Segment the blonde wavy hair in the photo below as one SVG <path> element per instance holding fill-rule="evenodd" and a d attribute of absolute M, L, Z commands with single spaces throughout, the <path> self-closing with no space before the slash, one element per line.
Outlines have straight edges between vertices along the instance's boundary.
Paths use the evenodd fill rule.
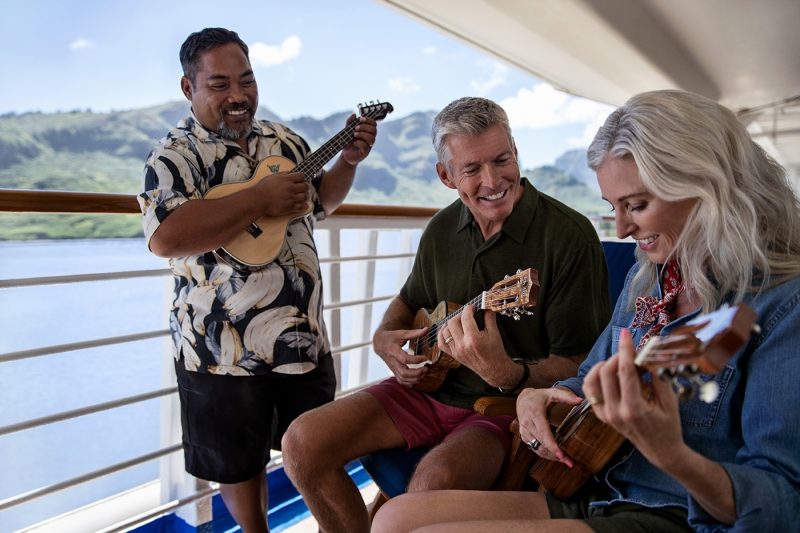
<path fill-rule="evenodd" d="M 633 97 L 608 117 L 588 149 L 589 166 L 595 171 L 608 158 L 633 158 L 643 184 L 655 196 L 668 201 L 699 199 L 679 237 L 673 255 L 678 259 L 685 284 L 694 290 L 705 312 L 713 310 L 732 292 L 737 303 L 749 292 L 755 292 L 788 276 L 800 274 L 800 215 L 798 199 L 787 179 L 785 170 L 754 142 L 732 111 L 710 99 L 684 91 L 664 90 L 643 93 Z M 635 296 L 651 291 L 657 282 L 656 270 L 645 254 L 636 251 L 641 269 L 633 281 L 630 304 Z"/>

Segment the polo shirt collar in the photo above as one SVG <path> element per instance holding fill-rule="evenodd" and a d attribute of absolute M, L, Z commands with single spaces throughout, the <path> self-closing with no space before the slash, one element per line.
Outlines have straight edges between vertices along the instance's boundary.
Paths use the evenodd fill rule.
<path fill-rule="evenodd" d="M 519 202 L 513 209 L 511 214 L 504 223 L 501 231 L 517 242 L 523 243 L 529 227 L 532 222 L 538 201 L 539 191 L 531 185 L 524 176 L 520 179 L 524 189 L 523 195 Z M 462 202 L 457 231 L 462 231 L 470 225 L 474 223 L 474 217 L 468 208 Z"/>

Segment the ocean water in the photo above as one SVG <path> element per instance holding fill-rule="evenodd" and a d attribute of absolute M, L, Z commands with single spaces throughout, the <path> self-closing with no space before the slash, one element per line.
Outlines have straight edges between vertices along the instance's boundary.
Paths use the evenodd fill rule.
<path fill-rule="evenodd" d="M 166 317 L 165 299 L 152 296 L 165 293 L 167 278 L 153 277 L 128 280 L 52 285 L 27 288 L 0 289 L 0 353 L 164 328 Z M 161 367 L 165 340 L 151 340 L 0 363 L 0 426 L 161 388 Z M 159 400 L 151 400 L 123 408 L 0 436 L 0 500 L 156 450 L 159 446 Z M 165 262 L 147 253 L 141 240 L 114 241 L 61 241 L 0 244 L 0 278 L 6 279 L 165 267 Z M 12 531 L 158 477 L 158 462 L 151 462 L 0 512 L 0 531 Z"/>
<path fill-rule="evenodd" d="M 165 329 L 171 292 L 171 277 L 157 277 L 0 289 L 0 354 L 104 337 Z M 166 387 L 164 363 L 169 348 L 167 337 L 0 363 L 0 426 Z M 0 500 L 117 463 L 160 448 L 159 425 L 159 398 L 113 410 L 0 436 Z M 49 241 L 0 243 L 0 279 L 166 268 L 166 261 L 148 254 L 142 239 L 123 240 Z M 159 461 L 152 461 L 0 512 L 0 532 L 13 531 L 157 478 Z M 406 262 L 402 260 L 378 261 L 375 295 L 396 293 L 405 275 Z M 354 263 L 342 263 L 342 301 L 359 298 L 359 266 Z M 395 253 L 398 240 L 391 232 L 379 238 L 379 253 Z M 389 374 L 373 352 L 370 357 L 369 381 Z M 343 234 L 342 255 L 357 255 L 358 236 Z M 385 309 L 386 302 L 372 306 L 372 329 L 376 326 Z M 352 343 L 352 328 L 342 327 L 342 344 Z M 342 322 L 346 325 L 352 321 L 354 309 L 342 309 Z M 327 255 L 325 239 L 318 239 L 322 258 Z M 343 376 L 347 376 L 348 355 L 342 356 Z M 329 267 L 323 266 L 323 277 L 329 276 Z"/>

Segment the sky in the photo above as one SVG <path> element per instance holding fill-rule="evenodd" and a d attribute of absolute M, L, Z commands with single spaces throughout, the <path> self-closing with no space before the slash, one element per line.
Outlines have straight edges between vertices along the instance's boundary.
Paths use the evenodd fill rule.
<path fill-rule="evenodd" d="M 585 148 L 612 107 L 561 93 L 532 76 L 485 53 L 410 18 L 374 0 L 308 0 L 298 1 L 258 0 L 194 1 L 112 0 L 4 0 L 0 5 L 0 72 L 4 72 L 0 96 L 0 113 L 38 111 L 48 112 L 91 109 L 100 112 L 141 108 L 181 99 L 178 49 L 187 35 L 204 27 L 221 26 L 237 31 L 250 48 L 250 57 L 259 86 L 260 102 L 285 120 L 308 115 L 319 119 L 340 111 L 355 110 L 358 103 L 374 100 L 390 101 L 395 109 L 389 120 L 420 111 L 437 111 L 459 96 L 484 96 L 500 103 L 509 115 L 523 168 L 550 164 L 567 149 Z"/>

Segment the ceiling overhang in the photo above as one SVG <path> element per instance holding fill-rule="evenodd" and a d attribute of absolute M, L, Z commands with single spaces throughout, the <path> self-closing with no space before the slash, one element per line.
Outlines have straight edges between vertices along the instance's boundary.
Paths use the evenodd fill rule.
<path fill-rule="evenodd" d="M 649 90 L 671 88 L 690 90 L 718 101 L 738 112 L 753 134 L 783 162 L 800 169 L 800 30 L 800 2 L 794 0 L 413 0 L 376 0 L 476 47 L 568 93 L 619 106 L 632 95 Z"/>

